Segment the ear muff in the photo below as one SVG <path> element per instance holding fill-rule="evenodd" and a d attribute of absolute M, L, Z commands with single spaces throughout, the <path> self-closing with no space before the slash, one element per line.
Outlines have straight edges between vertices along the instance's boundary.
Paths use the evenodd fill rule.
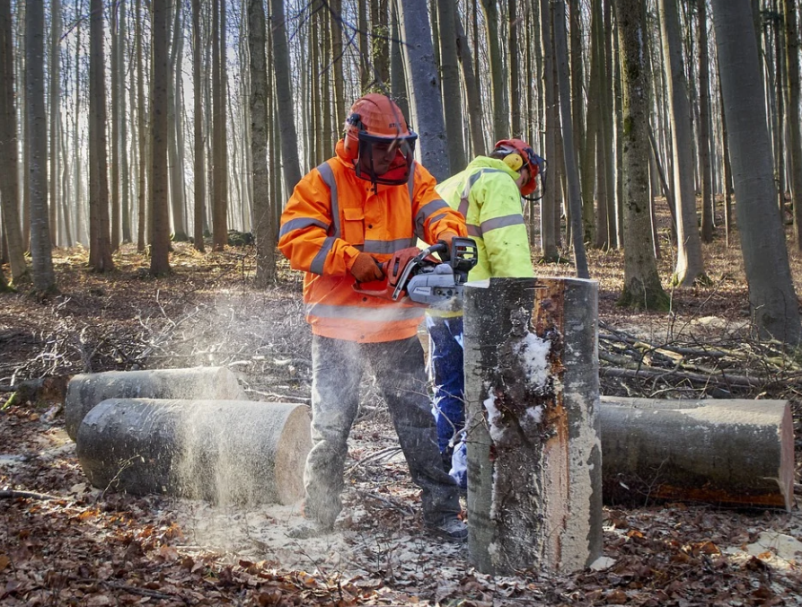
<path fill-rule="evenodd" d="M 512 170 L 518 172 L 523 165 L 524 161 L 520 154 L 516 153 L 510 153 L 503 158 L 503 162 Z"/>

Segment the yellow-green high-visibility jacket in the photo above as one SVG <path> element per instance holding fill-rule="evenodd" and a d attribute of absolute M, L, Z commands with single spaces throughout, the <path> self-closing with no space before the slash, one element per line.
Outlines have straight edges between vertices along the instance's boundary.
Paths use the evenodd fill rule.
<path fill-rule="evenodd" d="M 472 281 L 495 277 L 534 277 L 526 225 L 524 220 L 521 194 L 514 180 L 520 175 L 508 167 L 503 161 L 479 155 L 462 171 L 436 186 L 436 190 L 445 202 L 465 216 L 469 237 L 475 239 L 478 250 L 478 263 L 471 271 L 468 278 Z M 455 316 L 461 313 L 445 313 L 429 309 L 430 314 L 441 316 Z"/>

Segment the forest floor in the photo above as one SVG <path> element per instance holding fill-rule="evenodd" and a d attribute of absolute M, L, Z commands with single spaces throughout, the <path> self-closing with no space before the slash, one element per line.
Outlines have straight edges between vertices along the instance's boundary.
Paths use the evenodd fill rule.
<path fill-rule="evenodd" d="M 38 394 L 36 400 L 3 407 L 11 392 L 0 393 L 0 605 L 36 605 L 403 605 L 482 606 L 531 605 L 802 605 L 802 513 L 771 510 L 745 511 L 698 503 L 656 503 L 647 497 L 625 508 L 604 506 L 604 556 L 597 568 L 561 576 L 526 570 L 513 577 L 490 577 L 471 568 L 466 546 L 445 543 L 426 534 L 420 518 L 419 493 L 410 481 L 403 461 L 392 449 L 396 442 L 388 414 L 371 381 L 365 380 L 360 414 L 352 432 L 343 511 L 333 535 L 299 541 L 287 537 L 288 527 L 300 519 L 298 506 L 237 507 L 155 496 L 137 497 L 91 488 L 76 458 L 75 446 L 63 430 L 63 383 Z M 148 276 L 148 259 L 127 244 L 115 256 L 116 270 L 103 276 L 88 271 L 84 249 L 53 252 L 60 294 L 42 303 L 21 294 L 0 294 L 0 386 L 45 376 L 62 377 L 93 371 L 228 365 L 253 400 L 307 403 L 310 390 L 310 334 L 302 316 L 300 275 L 281 262 L 278 284 L 263 291 L 253 288 L 254 249 L 233 247 L 222 253 L 197 254 L 187 243 L 174 244 L 171 276 L 157 280 Z M 601 346 L 629 356 L 616 337 L 629 335 L 658 346 L 713 344 L 759 357 L 761 345 L 750 340 L 747 292 L 739 248 L 718 240 L 704 249 L 709 283 L 672 292 L 672 311 L 633 314 L 615 307 L 623 276 L 622 253 L 589 251 L 591 274 L 600 284 Z M 671 372 L 658 379 L 626 379 L 604 373 L 609 363 L 602 361 L 602 393 L 668 397 L 699 397 L 727 390 L 713 381 L 705 385 Z M 797 484 L 802 460 L 802 398 L 797 378 L 777 372 L 769 382 L 731 394 L 747 398 L 787 398 L 792 401 L 796 430 Z M 661 276 L 670 277 L 674 254 L 662 235 Z M 802 255 L 790 252 L 797 293 L 802 293 Z M 573 275 L 570 265 L 540 265 L 542 275 Z M 660 366 L 655 357 L 640 362 Z M 24 498 L 21 492 L 49 495 Z"/>

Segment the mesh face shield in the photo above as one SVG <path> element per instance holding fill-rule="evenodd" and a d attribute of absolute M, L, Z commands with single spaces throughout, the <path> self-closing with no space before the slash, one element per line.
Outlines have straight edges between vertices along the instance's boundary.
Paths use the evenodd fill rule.
<path fill-rule="evenodd" d="M 409 135 L 392 139 L 370 135 L 363 131 L 359 132 L 359 151 L 355 166 L 357 177 L 369 181 L 374 184 L 393 185 L 401 185 L 407 183 L 414 158 L 414 153 L 417 134 L 409 130 Z"/>

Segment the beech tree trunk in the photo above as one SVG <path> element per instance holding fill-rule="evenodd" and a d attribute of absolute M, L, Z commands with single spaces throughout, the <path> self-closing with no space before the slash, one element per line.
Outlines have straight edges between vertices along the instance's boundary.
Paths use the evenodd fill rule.
<path fill-rule="evenodd" d="M 603 492 L 606 503 L 642 504 L 652 499 L 701 501 L 735 506 L 780 507 L 790 511 L 794 503 L 794 428 L 789 402 L 779 400 L 720 400 L 682 401 L 616 397 L 603 397 L 600 409 L 603 461 Z"/>
<path fill-rule="evenodd" d="M 774 206 L 775 192 L 773 181 L 771 144 L 761 108 L 765 107 L 760 80 L 761 71 L 757 47 L 752 42 L 752 15 L 748 0 L 712 0 L 721 82 L 736 200 L 736 210 L 752 315 L 758 333 L 763 337 L 772 337 L 789 344 L 798 344 L 802 335 L 798 303 L 791 275 L 783 227 Z"/>
<path fill-rule="evenodd" d="M 2 223 L 11 271 L 12 281 L 20 279 L 27 271 L 24 255 L 23 235 L 20 226 L 19 201 L 19 183 L 17 122 L 14 86 L 14 56 L 12 32 L 12 19 L 9 0 L 0 0 L 0 166 L 4 167 L 0 174 L 0 204 L 2 204 Z"/>
<path fill-rule="evenodd" d="M 158 493 L 204 499 L 223 504 L 294 503 L 303 496 L 303 469 L 311 444 L 310 416 L 305 405 L 228 400 L 185 400 L 109 399 L 94 408 L 83 420 L 77 435 L 77 456 L 90 482 L 100 489 L 122 490 L 136 495 Z"/>
<path fill-rule="evenodd" d="M 112 371 L 100 373 L 75 375 L 70 381 L 64 403 L 65 413 L 65 428 L 69 436 L 75 440 L 80 423 L 86 414 L 101 401 L 112 398 L 197 399 L 243 399 L 244 395 L 241 390 L 233 373 L 224 367 L 199 367 L 184 369 L 166 369 L 131 371 L 126 372 Z"/>
<path fill-rule="evenodd" d="M 169 77 L 168 36 L 169 32 L 168 17 L 169 6 L 162 2 L 156 2 L 153 7 L 152 28 L 152 63 L 150 127 L 151 178 L 150 183 L 151 212 L 150 216 L 151 234 L 151 256 L 150 273 L 155 276 L 161 276 L 170 272 L 169 257 L 170 242 L 169 237 L 169 227 L 167 147 L 168 127 L 168 83 Z"/>
<path fill-rule="evenodd" d="M 434 50 L 426 0 L 399 0 L 400 8 L 400 28 L 402 35 L 407 81 L 407 89 L 411 95 L 411 116 L 406 117 L 411 124 L 416 126 L 420 138 L 418 144 L 422 163 L 438 181 L 444 180 L 451 174 L 450 163 L 446 143 L 446 134 L 443 113 L 443 107 L 437 66 L 434 60 Z"/>
<path fill-rule="evenodd" d="M 28 128 L 30 151 L 27 179 L 31 198 L 30 211 L 30 246 L 32 262 L 31 268 L 34 290 L 41 295 L 55 290 L 56 286 L 52 260 L 50 229 L 48 215 L 47 135 L 44 86 L 44 9 L 43 2 L 27 3 L 25 13 L 26 53 L 26 102 L 25 115 Z"/>
<path fill-rule="evenodd" d="M 484 573 L 505 574 L 532 568 L 564 572 L 576 571 L 592 563 L 601 553 L 601 449 L 598 420 L 599 391 L 598 372 L 597 284 L 591 281 L 558 278 L 538 279 L 495 278 L 470 284 L 465 289 L 465 396 L 467 407 L 469 550 L 476 567 Z"/>

